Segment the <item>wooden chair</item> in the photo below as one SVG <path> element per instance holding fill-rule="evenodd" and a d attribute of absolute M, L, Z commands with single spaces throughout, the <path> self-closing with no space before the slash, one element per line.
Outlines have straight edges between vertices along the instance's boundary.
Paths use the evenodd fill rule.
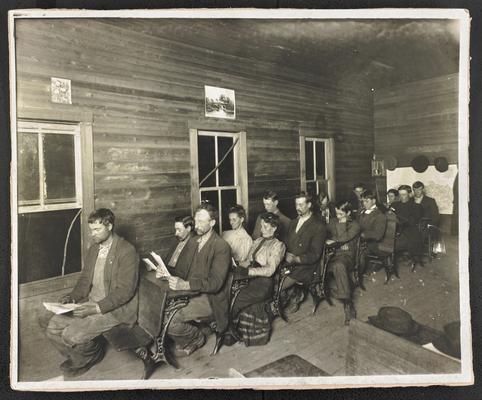
<path fill-rule="evenodd" d="M 383 239 L 378 244 L 378 253 L 373 253 L 368 250 L 366 243 L 362 241 L 360 244 L 362 253 L 361 258 L 365 253 L 365 262 L 377 264 L 385 269 L 386 274 L 385 285 L 389 282 L 392 275 L 395 275 L 398 279 L 399 276 L 395 258 L 395 240 L 397 221 L 395 213 L 389 210 L 386 214 L 387 224 Z"/>
<path fill-rule="evenodd" d="M 355 258 L 355 264 L 353 270 L 353 283 L 355 288 L 358 287 L 364 291 L 366 291 L 366 289 L 363 282 L 363 273 L 361 270 L 362 263 L 361 257 L 362 259 L 362 241 L 360 236 L 358 236 L 357 240 Z"/>
<path fill-rule="evenodd" d="M 308 287 L 302 289 L 306 289 L 311 294 L 313 303 L 312 314 L 315 313 L 321 301 L 326 300 L 331 305 L 333 305 L 326 283 L 327 279 L 327 270 L 328 262 L 334 254 L 334 247 L 325 245 L 319 262 L 315 270 L 311 281 Z M 271 305 L 274 314 L 280 316 L 284 321 L 288 320 L 284 311 L 284 307 L 281 303 L 281 296 L 285 280 L 293 271 L 295 267 L 288 265 L 280 268 L 277 278 L 276 290 Z M 300 287 L 305 285 L 299 283 Z"/>

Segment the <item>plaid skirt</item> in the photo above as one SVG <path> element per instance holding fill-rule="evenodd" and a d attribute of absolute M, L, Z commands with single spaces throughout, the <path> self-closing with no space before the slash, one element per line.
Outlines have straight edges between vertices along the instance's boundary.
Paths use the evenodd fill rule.
<path fill-rule="evenodd" d="M 256 346 L 268 344 L 270 337 L 272 328 L 271 327 L 271 320 L 265 308 L 266 302 L 261 302 L 259 303 L 253 304 L 247 307 L 240 312 L 237 319 L 237 323 L 235 323 L 237 333 L 241 340 L 247 346 Z"/>

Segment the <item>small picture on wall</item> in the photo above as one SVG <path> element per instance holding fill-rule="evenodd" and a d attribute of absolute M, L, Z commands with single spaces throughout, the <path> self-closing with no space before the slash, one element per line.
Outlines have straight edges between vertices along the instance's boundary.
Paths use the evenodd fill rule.
<path fill-rule="evenodd" d="M 68 104 L 72 104 L 71 95 L 71 80 L 53 77 L 51 77 L 51 100 L 53 103 Z"/>
<path fill-rule="evenodd" d="M 234 90 L 217 87 L 209 86 L 205 86 L 205 116 L 210 117 L 230 119 L 235 119 L 235 94 Z"/>

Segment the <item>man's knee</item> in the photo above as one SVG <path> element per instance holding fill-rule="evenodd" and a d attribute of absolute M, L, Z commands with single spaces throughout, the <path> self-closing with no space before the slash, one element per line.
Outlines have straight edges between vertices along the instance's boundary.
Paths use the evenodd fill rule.
<path fill-rule="evenodd" d="M 77 345 L 84 344 L 92 340 L 91 336 L 86 336 L 85 332 L 77 326 L 73 325 L 70 325 L 63 330 L 61 335 L 62 339 L 67 345 L 72 346 Z"/>

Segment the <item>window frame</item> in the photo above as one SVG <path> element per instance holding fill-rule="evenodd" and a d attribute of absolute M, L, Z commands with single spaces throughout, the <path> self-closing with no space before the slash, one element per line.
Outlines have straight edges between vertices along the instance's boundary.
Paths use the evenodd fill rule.
<path fill-rule="evenodd" d="M 302 135 L 300 135 L 300 185 L 302 191 L 307 191 L 307 183 L 316 183 L 317 193 L 318 195 L 320 187 L 319 188 L 320 180 L 316 180 L 316 142 L 323 142 L 325 145 L 325 164 L 324 169 L 326 174 L 324 181 L 327 182 L 328 195 L 331 201 L 335 201 L 335 189 L 336 185 L 335 178 L 335 157 L 334 138 L 324 138 Z M 305 148 L 306 142 L 313 142 L 313 159 L 314 179 L 307 180 L 306 161 L 306 155 Z"/>
<path fill-rule="evenodd" d="M 93 143 L 93 126 L 94 116 L 91 111 L 55 110 L 48 108 L 26 108 L 20 107 L 14 114 L 11 121 L 11 142 L 12 164 L 16 169 L 17 163 L 17 125 L 19 121 L 34 121 L 57 124 L 78 124 L 80 128 L 82 171 L 82 199 L 81 226 L 82 270 L 84 267 L 84 258 L 87 253 L 90 242 L 90 232 L 88 228 L 88 215 L 95 209 L 94 192 L 94 166 Z M 17 183 L 16 170 L 13 168 L 10 189 L 12 194 L 11 209 L 11 225 L 13 269 L 12 278 L 12 288 L 18 288 L 18 295 L 19 299 L 73 287 L 77 281 L 81 272 L 76 272 L 63 276 L 54 277 L 27 283 L 18 284 L 17 266 L 18 240 L 17 218 L 20 212 L 17 203 Z"/>
<path fill-rule="evenodd" d="M 22 214 L 38 212 L 65 210 L 71 209 L 82 208 L 83 204 L 82 165 L 82 154 L 81 131 L 80 123 L 70 123 L 62 122 L 19 119 L 17 122 L 17 136 L 21 133 L 26 134 L 36 135 L 38 143 L 39 183 L 39 204 L 30 204 L 34 201 L 28 200 L 18 200 L 18 214 Z M 74 137 L 75 186 L 75 196 L 74 201 L 67 201 L 73 198 L 54 200 L 67 200 L 58 202 L 46 203 L 47 197 L 46 198 L 45 166 L 43 150 L 44 142 L 43 138 L 50 134 L 57 134 L 70 135 Z M 18 152 L 18 145 L 16 150 Z"/>
<path fill-rule="evenodd" d="M 236 196 L 238 203 L 244 206 L 248 218 L 248 190 L 247 167 L 246 144 L 246 131 L 240 131 L 236 132 L 228 131 L 220 131 L 204 129 L 190 129 L 191 181 L 191 201 L 192 213 L 194 214 L 195 210 L 201 201 L 201 196 L 202 192 L 217 191 L 218 195 L 218 204 L 221 204 L 221 190 L 236 190 Z M 219 170 L 215 171 L 216 177 L 216 186 L 202 187 L 199 186 L 198 153 L 198 136 L 223 137 L 229 137 L 233 138 L 233 144 L 236 139 L 239 139 L 233 150 L 234 176 L 234 185 L 223 186 L 219 186 Z M 222 209 L 219 209 L 219 220 L 217 222 L 220 234 L 223 232 L 222 225 L 223 218 Z M 216 138 L 215 143 L 215 166 L 219 162 L 218 157 L 218 142 Z"/>

